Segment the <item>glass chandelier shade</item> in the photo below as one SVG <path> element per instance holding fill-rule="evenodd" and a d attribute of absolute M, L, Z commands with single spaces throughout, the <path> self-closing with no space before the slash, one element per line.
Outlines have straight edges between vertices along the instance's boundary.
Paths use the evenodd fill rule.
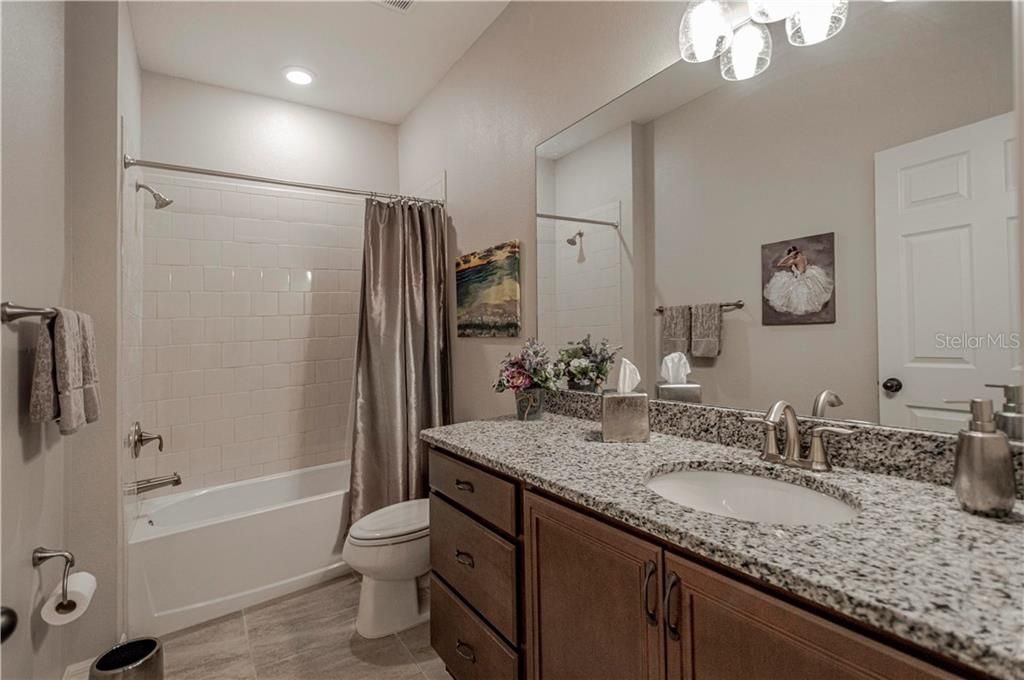
<path fill-rule="evenodd" d="M 799 3 L 793 0 L 749 0 L 748 7 L 752 21 L 760 23 L 770 23 L 786 19 L 792 15 L 799 7 Z"/>
<path fill-rule="evenodd" d="M 749 21 L 735 31 L 730 47 L 722 55 L 720 61 L 721 76 L 725 79 L 731 81 L 745 80 L 760 74 L 769 66 L 771 59 L 772 43 L 770 33 L 766 25 Z"/>
<path fill-rule="evenodd" d="M 786 21 L 786 32 L 790 43 L 795 46 L 807 46 L 817 44 L 834 36 L 845 26 L 848 10 L 848 0 L 804 0 L 798 4 L 798 8 Z"/>
<path fill-rule="evenodd" d="M 681 21 L 679 32 L 679 45 L 682 58 L 687 62 L 696 63 L 708 61 L 719 56 L 729 48 L 733 37 L 733 32 L 727 8 L 723 0 L 697 0 L 690 4 Z"/>

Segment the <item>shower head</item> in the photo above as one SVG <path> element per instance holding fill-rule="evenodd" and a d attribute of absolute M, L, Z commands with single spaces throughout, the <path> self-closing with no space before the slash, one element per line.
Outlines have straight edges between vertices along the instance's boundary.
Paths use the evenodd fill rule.
<path fill-rule="evenodd" d="M 147 191 L 153 196 L 155 203 L 155 209 L 159 210 L 172 204 L 174 200 L 168 198 L 159 192 L 156 191 L 146 184 L 137 182 L 136 185 L 136 191 L 143 190 Z"/>
<path fill-rule="evenodd" d="M 585 233 L 581 230 L 566 240 L 566 243 L 571 246 L 577 245 L 578 239 L 582 239 Z"/>

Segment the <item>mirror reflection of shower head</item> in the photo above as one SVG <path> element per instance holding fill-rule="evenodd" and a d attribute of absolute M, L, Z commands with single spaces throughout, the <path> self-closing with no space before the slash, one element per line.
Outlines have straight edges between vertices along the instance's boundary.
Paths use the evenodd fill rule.
<path fill-rule="evenodd" d="M 140 189 L 148 192 L 153 196 L 155 204 L 155 209 L 159 210 L 172 204 L 174 200 L 168 198 L 159 192 L 156 191 L 146 184 L 138 182 L 136 184 L 136 191 L 137 193 Z"/>
<path fill-rule="evenodd" d="M 585 233 L 581 230 L 566 240 L 566 243 L 571 246 L 577 245 L 578 239 L 582 239 Z"/>

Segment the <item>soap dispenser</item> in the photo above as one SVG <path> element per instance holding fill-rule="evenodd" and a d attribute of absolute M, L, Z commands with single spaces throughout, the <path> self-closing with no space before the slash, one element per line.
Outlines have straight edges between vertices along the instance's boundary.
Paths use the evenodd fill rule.
<path fill-rule="evenodd" d="M 995 414 L 995 424 L 998 429 L 1006 433 L 1011 440 L 1024 440 L 1024 386 L 1020 385 L 992 384 L 986 384 L 987 387 L 1003 389 L 1004 395 L 1004 404 L 1002 410 Z"/>
<path fill-rule="evenodd" d="M 1005 516 L 1011 512 L 1015 503 L 1016 488 L 1013 461 L 1007 435 L 996 428 L 992 401 L 988 399 L 971 399 L 970 403 L 971 419 L 968 429 L 960 431 L 956 449 L 953 486 L 963 509 L 974 514 L 989 516 Z"/>

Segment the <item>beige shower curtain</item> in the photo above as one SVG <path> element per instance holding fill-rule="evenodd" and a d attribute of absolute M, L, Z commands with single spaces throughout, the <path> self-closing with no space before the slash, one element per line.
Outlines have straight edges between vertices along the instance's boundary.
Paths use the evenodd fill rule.
<path fill-rule="evenodd" d="M 427 448 L 419 441 L 419 430 L 451 422 L 450 355 L 447 314 L 446 247 L 447 214 L 441 205 L 406 201 L 382 202 L 368 198 L 365 216 L 363 274 L 355 372 L 354 438 L 351 487 L 351 522 L 377 509 L 397 502 L 427 496 Z"/>

